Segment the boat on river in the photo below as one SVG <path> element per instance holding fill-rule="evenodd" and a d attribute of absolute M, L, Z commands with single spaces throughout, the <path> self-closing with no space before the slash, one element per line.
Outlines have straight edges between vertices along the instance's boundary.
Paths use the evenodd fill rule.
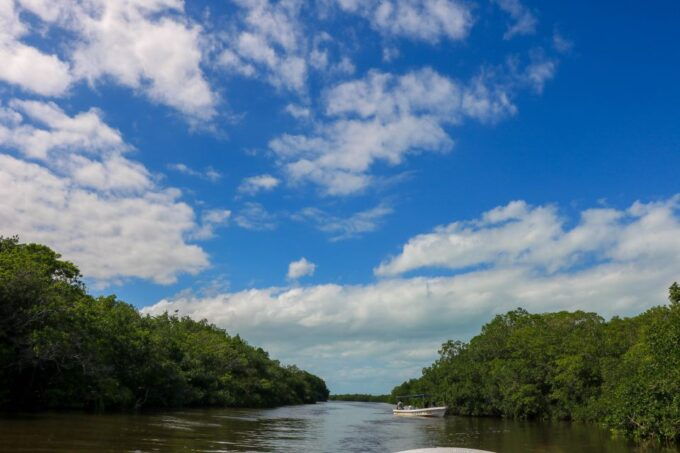
<path fill-rule="evenodd" d="M 395 397 L 399 400 L 396 407 L 393 411 L 393 415 L 419 417 L 444 417 L 448 408 L 447 406 L 432 406 L 428 403 L 424 403 L 426 398 L 430 398 L 432 395 L 424 394 L 417 394 L 413 395 L 403 395 Z M 409 405 L 404 407 L 400 400 L 404 399 L 408 400 L 414 398 L 419 399 L 421 402 L 420 407 L 416 407 Z"/>
<path fill-rule="evenodd" d="M 401 416 L 428 417 L 442 417 L 446 414 L 447 406 L 432 407 L 426 408 L 413 408 L 410 406 L 405 406 L 404 409 L 393 409 L 393 414 Z"/>

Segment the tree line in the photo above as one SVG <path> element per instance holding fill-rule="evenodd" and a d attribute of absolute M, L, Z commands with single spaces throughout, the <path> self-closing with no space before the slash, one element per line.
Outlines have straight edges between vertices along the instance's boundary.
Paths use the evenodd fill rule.
<path fill-rule="evenodd" d="M 0 406 L 1 410 L 68 408 L 96 410 L 200 406 L 265 407 L 292 404 L 311 403 L 328 398 L 329 392 L 323 380 L 294 366 L 283 366 L 262 349 L 251 346 L 237 335 L 233 336 L 207 322 L 173 315 L 143 316 L 132 306 L 112 296 L 94 297 L 88 294 L 78 268 L 44 245 L 19 243 L 18 237 L 0 238 Z"/>
<path fill-rule="evenodd" d="M 391 395 L 383 395 L 361 394 L 334 394 L 329 397 L 330 400 L 335 401 L 365 402 L 386 403 L 391 402 Z"/>
<path fill-rule="evenodd" d="M 596 314 L 582 311 L 532 314 L 520 308 L 498 316 L 482 327 L 481 333 L 468 342 L 446 341 L 439 351 L 439 358 L 430 366 L 423 369 L 421 377 L 407 381 L 393 389 L 392 395 L 430 393 L 446 403 L 453 414 L 473 416 L 492 416 L 534 419 L 582 420 L 600 423 L 614 432 L 641 441 L 680 443 L 680 286 L 675 282 L 670 288 L 668 305 L 654 307 L 635 317 L 604 319 Z"/>

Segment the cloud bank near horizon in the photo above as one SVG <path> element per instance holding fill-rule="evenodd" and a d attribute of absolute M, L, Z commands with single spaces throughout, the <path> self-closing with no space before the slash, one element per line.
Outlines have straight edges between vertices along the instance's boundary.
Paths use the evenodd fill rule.
<path fill-rule="evenodd" d="M 290 288 L 264 288 L 200 297 L 184 293 L 174 298 L 164 299 L 142 311 L 151 314 L 176 311 L 200 320 L 204 318 L 265 348 L 284 361 L 309 367 L 326 378 L 335 392 L 354 391 L 359 381 L 367 384 L 366 392 L 385 392 L 404 379 L 418 375 L 420 370 L 434 359 L 439 345 L 447 339 L 467 339 L 494 315 L 519 307 L 536 312 L 567 310 L 594 311 L 606 317 L 636 314 L 652 306 L 665 303 L 667 286 L 679 278 L 680 256 L 680 195 L 662 201 L 646 203 L 636 202 L 624 210 L 602 207 L 583 210 L 574 225 L 553 205 L 533 206 L 519 200 L 486 212 L 476 219 L 455 222 L 410 239 L 399 254 L 384 261 L 376 270 L 377 275 L 394 276 L 363 285 L 324 284 Z M 402 277 L 403 273 L 431 268 L 452 270 L 451 275 Z"/>

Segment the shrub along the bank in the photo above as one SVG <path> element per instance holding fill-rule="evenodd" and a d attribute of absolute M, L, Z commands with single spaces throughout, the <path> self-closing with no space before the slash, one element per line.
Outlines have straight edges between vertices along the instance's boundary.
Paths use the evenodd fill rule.
<path fill-rule="evenodd" d="M 497 316 L 482 328 L 482 332 L 467 343 L 449 340 L 441 346 L 439 359 L 423 370 L 422 376 L 395 387 L 392 394 L 432 393 L 448 405 L 452 413 L 461 415 L 598 421 L 616 432 L 640 441 L 680 442 L 680 287 L 674 283 L 670 288 L 669 305 L 655 307 L 633 318 L 614 318 L 607 322 L 596 314 L 581 311 L 535 314 L 519 309 Z"/>
<path fill-rule="evenodd" d="M 323 380 L 294 366 L 283 366 L 260 348 L 253 348 L 238 336 L 232 336 L 207 322 L 169 315 L 143 316 L 133 307 L 112 296 L 94 298 L 87 293 L 77 267 L 44 245 L 18 243 L 18 238 L 0 238 L 0 409 L 82 408 L 87 409 L 137 409 L 145 407 L 216 406 L 262 407 L 315 402 L 327 399 L 329 393 Z"/>

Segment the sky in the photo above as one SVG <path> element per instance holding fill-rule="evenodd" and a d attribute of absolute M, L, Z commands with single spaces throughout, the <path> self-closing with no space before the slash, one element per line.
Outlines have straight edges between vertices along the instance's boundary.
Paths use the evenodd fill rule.
<path fill-rule="evenodd" d="M 680 22 L 678 2 L 479 0 L 119 0 L 2 0 L 0 12 L 0 235 L 19 235 L 22 241 L 45 243 L 79 266 L 92 294 L 114 294 L 150 315 L 170 312 L 207 320 L 269 351 L 272 357 L 323 376 L 332 392 L 385 393 L 435 360 L 440 344 L 449 339 L 469 340 L 494 316 L 520 306 L 530 311 L 587 310 L 609 317 L 634 315 L 666 301 L 667 286 L 680 278 Z"/>

